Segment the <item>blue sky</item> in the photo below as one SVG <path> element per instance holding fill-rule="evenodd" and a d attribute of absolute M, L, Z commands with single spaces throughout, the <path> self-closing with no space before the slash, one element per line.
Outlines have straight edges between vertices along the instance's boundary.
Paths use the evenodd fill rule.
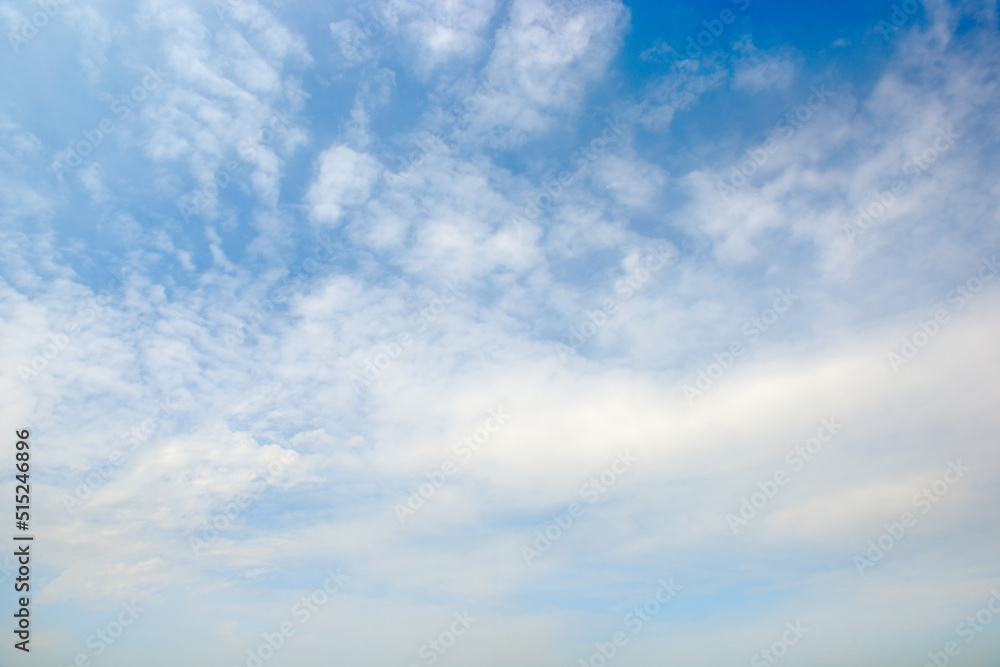
<path fill-rule="evenodd" d="M 997 2 L 865 2 L 826 5 L 748 0 L 670 4 L 594 0 L 397 0 L 357 3 L 3 1 L 0 84 L 0 424 L 12 447 L 0 466 L 12 481 L 14 430 L 32 430 L 33 629 L 31 661 L 4 641 L 2 664 L 205 665 L 612 665 L 923 665 L 955 641 L 955 665 L 993 665 L 1000 648 L 996 625 L 964 626 L 998 591 L 996 429 L 999 217 Z M 2 611 L 14 611 L 11 574 L 0 568 Z M 633 608 L 649 603 L 650 617 L 635 631 Z"/>

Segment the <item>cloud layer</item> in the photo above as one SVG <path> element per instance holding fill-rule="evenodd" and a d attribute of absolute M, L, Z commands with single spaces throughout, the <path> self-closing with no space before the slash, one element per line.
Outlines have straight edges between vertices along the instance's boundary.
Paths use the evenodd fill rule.
<path fill-rule="evenodd" d="M 2 431 L 32 430 L 33 650 L 56 665 L 84 658 L 105 665 L 320 665 L 334 656 L 358 665 L 598 663 L 609 642 L 621 667 L 678 659 L 690 666 L 759 661 L 768 650 L 790 665 L 919 664 L 954 640 L 967 664 L 983 664 L 998 646 L 991 626 L 968 637 L 955 627 L 987 605 L 996 587 L 997 418 L 998 218 L 996 7 L 930 2 L 895 16 L 891 3 L 871 16 L 841 16 L 813 34 L 739 1 L 725 11 L 692 7 L 666 18 L 657 7 L 608 1 L 400 2 L 305 7 L 244 0 L 62 6 L 41 27 L 13 3 L 0 8 L 11 43 L 2 70 L 10 99 L 0 107 L 0 304 Z M 13 500 L 14 456 L 2 463 Z M 0 559 L 0 578 L 9 586 L 13 561 Z M 3 664 L 28 664 L 7 644 Z"/>

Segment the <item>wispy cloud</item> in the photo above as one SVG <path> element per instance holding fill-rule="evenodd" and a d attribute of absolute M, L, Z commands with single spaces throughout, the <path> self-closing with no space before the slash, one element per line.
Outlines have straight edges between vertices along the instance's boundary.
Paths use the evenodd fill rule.
<path fill-rule="evenodd" d="M 963 619 L 992 599 L 996 537 L 987 510 L 998 501 L 995 390 L 1000 297 L 997 291 L 996 7 L 938 1 L 852 11 L 801 6 L 779 16 L 747 0 L 712 9 L 610 0 L 441 2 L 398 0 L 329 7 L 237 0 L 144 3 L 3 5 L 7 100 L 0 111 L 0 396 L 3 433 L 32 429 L 31 515 L 40 548 L 32 563 L 32 653 L 51 664 L 326 664 L 334 654 L 353 664 L 656 664 L 665 654 L 695 665 L 798 659 L 815 665 L 893 665 L 958 644 L 970 658 L 989 647 Z M 7 644 L 0 662 L 21 665 L 25 658 Z M 2 463 L 13 494 L 15 459 Z"/>

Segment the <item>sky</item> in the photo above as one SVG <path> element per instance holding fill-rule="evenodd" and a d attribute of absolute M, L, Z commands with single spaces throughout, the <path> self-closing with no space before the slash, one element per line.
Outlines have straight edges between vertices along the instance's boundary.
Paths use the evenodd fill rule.
<path fill-rule="evenodd" d="M 30 654 L 17 649 L 16 541 L 0 557 L 1 665 L 280 667 L 284 665 L 602 667 L 996 665 L 1000 649 L 998 428 L 1000 184 L 997 0 L 812 3 L 753 0 L 672 3 L 607 0 L 393 0 L 289 3 L 282 0 L 0 0 L 0 459 L 5 509 L 15 513 L 17 451 L 30 452 L 30 527 L 6 529 L 0 539 L 30 534 Z"/>

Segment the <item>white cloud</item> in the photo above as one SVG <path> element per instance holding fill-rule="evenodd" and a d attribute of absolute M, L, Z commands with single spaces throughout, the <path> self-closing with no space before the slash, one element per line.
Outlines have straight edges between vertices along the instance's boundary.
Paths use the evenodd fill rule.
<path fill-rule="evenodd" d="M 497 9 L 497 0 L 399 0 L 389 5 L 397 13 L 400 32 L 411 40 L 416 46 L 416 68 L 422 73 L 428 73 L 436 67 L 445 64 L 468 63 L 483 51 L 487 44 L 486 30 Z"/>
<path fill-rule="evenodd" d="M 306 195 L 306 201 L 310 208 L 310 215 L 313 220 L 331 225 L 339 222 L 345 207 L 364 203 L 368 198 L 372 188 L 381 172 L 381 167 L 377 161 L 369 155 L 357 152 L 347 146 L 334 145 L 323 152 L 319 158 L 316 177 Z"/>
<path fill-rule="evenodd" d="M 112 606 L 135 595 L 160 613 L 137 645 L 117 644 L 108 665 L 174 660 L 168 637 L 188 636 L 192 653 L 219 665 L 243 657 L 327 568 L 344 567 L 354 582 L 284 648 L 283 659 L 304 666 L 333 651 L 357 664 L 408 664 L 421 644 L 447 627 L 451 606 L 475 608 L 482 620 L 448 658 L 462 664 L 510 664 L 504 641 L 520 636 L 516 664 L 548 666 L 578 650 L 577 635 L 607 637 L 609 619 L 650 597 L 649 581 L 676 575 L 695 606 L 710 601 L 702 619 L 652 624 L 629 651 L 643 665 L 665 653 L 713 665 L 747 658 L 788 619 L 807 612 L 830 633 L 800 648 L 807 664 L 886 664 L 877 651 L 868 663 L 846 656 L 840 637 L 855 636 L 859 608 L 869 627 L 921 633 L 950 607 L 976 600 L 998 540 L 984 508 L 996 507 L 997 282 L 990 283 L 897 374 L 885 356 L 975 270 L 981 250 L 998 246 L 997 180 L 987 137 L 996 137 L 992 52 L 981 48 L 974 59 L 918 32 L 899 36 L 899 54 L 869 90 L 842 87 L 725 201 L 715 187 L 754 146 L 657 144 L 679 109 L 699 113 L 703 94 L 733 80 L 722 59 L 685 60 L 623 100 L 625 130 L 556 194 L 546 191 L 595 135 L 571 123 L 606 77 L 627 13 L 618 3 L 586 4 L 564 17 L 551 6 L 517 0 L 487 56 L 486 5 L 469 5 L 471 25 L 458 26 L 465 7 L 400 8 L 399 28 L 423 54 L 409 66 L 442 78 L 426 96 L 446 102 L 478 84 L 449 70 L 482 55 L 495 86 L 452 127 L 408 114 L 399 135 L 384 133 L 399 71 L 364 65 L 361 86 L 322 131 L 341 138 L 314 147 L 293 121 L 251 158 L 255 201 L 226 222 L 181 226 L 133 202 L 98 219 L 117 234 L 114 245 L 52 231 L 5 234 L 1 244 L 0 427 L 8 433 L 29 423 L 40 443 L 36 503 L 46 531 L 38 619 L 69 607 L 58 644 L 39 647 L 41 657 L 65 661 Z M 168 191 L 189 172 L 202 179 L 277 111 L 305 103 L 306 44 L 253 2 L 226 17 L 214 34 L 194 9 L 151 2 L 139 22 L 166 55 L 172 83 L 140 113 L 157 188 Z M 860 586 L 852 559 L 953 456 L 975 466 L 975 482 L 956 490 Z M 842 224 L 950 122 L 964 135 L 854 248 L 838 242 Z M 820 417 L 836 417 L 846 428 L 739 536 L 733 536 L 725 518 L 812 433 Z M 519 550 L 624 448 L 638 461 L 530 568 Z M 499 405 L 511 417 L 404 527 L 394 510 Z M 683 392 L 771 304 L 777 287 L 793 289 L 799 301 L 694 402 Z M 186 539 L 249 485 L 249 476 L 290 451 L 295 459 L 199 557 Z M 12 122 L 0 123 L 1 195 L 13 196 L 22 184 L 12 164 L 33 164 L 45 142 Z M 149 422 L 140 446 L 70 515 L 61 498 Z M 732 621 L 724 595 L 749 579 L 768 587 L 753 617 Z M 295 173 L 312 171 L 289 207 L 276 198 L 286 159 L 304 145 Z M 106 184 L 123 173 L 110 158 L 78 173 L 99 208 Z M 501 149 L 565 123 L 584 144 L 535 144 L 516 154 Z M 650 245 L 667 248 L 672 261 L 636 286 Z M 87 320 L 51 360 L 43 352 L 74 317 Z M 121 261 L 128 269 L 122 289 L 97 297 Z M 594 332 L 571 354 L 557 348 L 589 322 Z M 737 85 L 781 87 L 781 77 L 765 70 Z M 511 221 L 545 193 L 549 198 L 522 228 Z M 36 195 L 42 223 L 60 201 Z M 501 128 L 507 143 L 474 137 L 483 128 Z M 18 373 L 33 362 L 45 366 L 26 384 Z M 319 231 L 330 255 L 308 255 Z M 179 404 L 164 417 L 155 404 L 166 396 Z M 857 642 L 877 649 L 884 638 L 862 633 Z M 703 159 L 685 173 L 684 151 Z M 785 585 L 805 594 L 773 597 Z M 733 642 L 716 642 L 721 623 Z"/>
<path fill-rule="evenodd" d="M 689 108 L 704 94 L 725 84 L 727 73 L 717 58 L 706 58 L 701 60 L 689 59 L 676 62 L 669 73 L 655 79 L 646 85 L 638 106 L 639 122 L 648 130 L 660 132 L 665 131 L 670 125 L 676 113 Z"/>
<path fill-rule="evenodd" d="M 745 88 L 755 92 L 772 88 L 785 89 L 794 81 L 795 67 L 789 50 L 780 48 L 767 51 L 762 51 L 755 47 L 750 37 L 745 35 L 735 46 L 738 55 L 734 57 L 734 87 Z"/>
<path fill-rule="evenodd" d="M 668 177 L 663 169 L 634 155 L 623 157 L 612 155 L 596 162 L 595 170 L 596 180 L 606 187 L 620 203 L 635 209 L 649 209 L 661 196 Z"/>
<path fill-rule="evenodd" d="M 486 98 L 472 122 L 473 131 L 491 133 L 494 127 L 507 131 L 511 141 L 516 140 L 519 132 L 533 136 L 550 130 L 558 117 L 575 112 L 583 100 L 589 86 L 603 76 L 620 42 L 628 17 L 628 11 L 617 1 L 588 3 L 566 16 L 542 0 L 516 0 L 510 5 L 508 22 L 498 32 L 483 75 L 498 89 Z"/>
<path fill-rule="evenodd" d="M 76 173 L 82 183 L 90 195 L 92 202 L 99 203 L 105 201 L 109 198 L 110 192 L 102 183 L 100 166 L 96 163 L 90 163 L 79 168 Z"/>
<path fill-rule="evenodd" d="M 136 18 L 138 24 L 158 37 L 165 58 L 159 65 L 167 72 L 165 89 L 138 110 L 149 138 L 144 142 L 147 155 L 159 162 L 187 161 L 197 188 L 207 188 L 224 166 L 235 159 L 253 166 L 251 180 L 262 207 L 276 206 L 282 173 L 280 156 L 289 154 L 303 142 L 304 133 L 292 123 L 295 113 L 302 107 L 305 96 L 293 71 L 313 64 L 304 41 L 278 22 L 270 12 L 251 0 L 228 4 L 221 2 L 223 25 L 213 36 L 207 30 L 202 17 L 194 7 L 146 0 Z M 204 209 L 208 215 L 216 212 L 215 198 Z M 270 136 L 270 141 L 261 141 L 261 136 Z M 176 192 L 178 198 L 190 193 Z"/>

